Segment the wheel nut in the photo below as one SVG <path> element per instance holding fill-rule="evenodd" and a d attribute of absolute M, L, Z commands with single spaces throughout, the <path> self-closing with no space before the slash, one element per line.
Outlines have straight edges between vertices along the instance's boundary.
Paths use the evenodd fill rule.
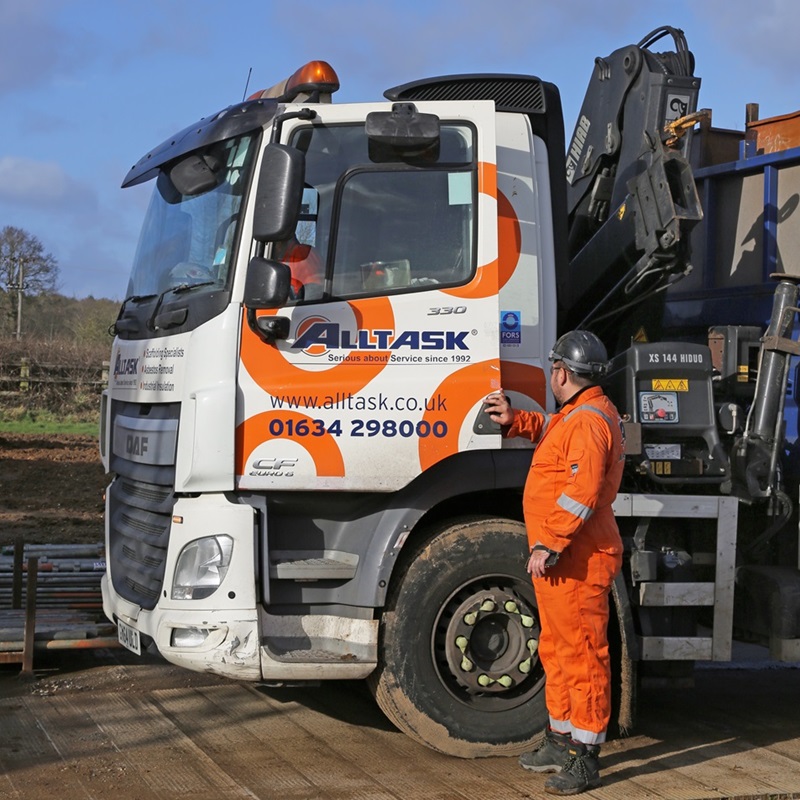
<path fill-rule="evenodd" d="M 512 678 L 508 675 L 503 675 L 496 681 L 501 685 L 506 688 L 510 688 L 514 683 Z"/>
<path fill-rule="evenodd" d="M 505 611 L 509 613 L 518 613 L 518 608 L 517 604 L 513 601 L 510 600 L 505 602 L 504 607 Z"/>
<path fill-rule="evenodd" d="M 527 646 L 532 655 L 537 651 L 538 647 L 538 639 L 528 639 Z"/>
<path fill-rule="evenodd" d="M 534 624 L 534 620 L 533 617 L 525 615 L 521 615 L 521 623 L 524 627 L 528 628 L 532 628 Z"/>
<path fill-rule="evenodd" d="M 456 645 L 461 652 L 464 653 L 467 647 L 468 643 L 468 639 L 463 636 L 458 636 L 455 641 Z"/>
<path fill-rule="evenodd" d="M 477 619 L 477 612 L 469 612 L 464 617 L 464 623 L 469 626 L 474 625 Z"/>
<path fill-rule="evenodd" d="M 460 666 L 463 671 L 468 672 L 472 670 L 474 666 L 472 662 L 468 658 L 464 657 L 461 662 Z"/>
<path fill-rule="evenodd" d="M 496 604 L 493 600 L 487 599 L 481 604 L 480 609 L 482 611 L 488 612 L 496 610 Z"/>
<path fill-rule="evenodd" d="M 532 660 L 533 659 L 529 658 L 519 664 L 518 667 L 519 671 L 525 674 L 531 673 L 530 672 L 532 664 Z"/>
<path fill-rule="evenodd" d="M 494 683 L 494 679 L 489 676 L 485 674 L 481 674 L 478 678 L 477 681 L 480 686 L 486 687 L 493 683 Z"/>

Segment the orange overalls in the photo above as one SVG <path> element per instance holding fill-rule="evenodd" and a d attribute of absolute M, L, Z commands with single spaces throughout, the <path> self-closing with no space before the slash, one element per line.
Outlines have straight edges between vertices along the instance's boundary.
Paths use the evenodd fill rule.
<path fill-rule="evenodd" d="M 324 267 L 319 256 L 313 248 L 309 245 L 293 241 L 280 260 L 289 266 L 291 270 L 291 287 L 296 297 L 300 296 L 301 291 L 307 284 L 314 283 L 322 284 L 324 280 Z"/>
<path fill-rule="evenodd" d="M 529 545 L 542 544 L 560 554 L 557 564 L 547 569 L 545 577 L 533 579 L 541 624 L 539 653 L 546 676 L 545 694 L 551 728 L 590 745 L 604 742 L 611 711 L 610 665 L 607 636 L 609 611 L 608 594 L 622 563 L 622 544 L 611 506 L 619 489 L 624 463 L 624 441 L 618 411 L 598 386 L 592 386 L 581 391 L 553 415 L 517 410 L 507 436 L 523 436 L 537 443 L 522 500 Z"/>

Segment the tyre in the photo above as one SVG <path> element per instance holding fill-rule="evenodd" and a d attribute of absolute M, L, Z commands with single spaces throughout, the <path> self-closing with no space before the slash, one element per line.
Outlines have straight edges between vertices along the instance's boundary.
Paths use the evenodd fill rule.
<path fill-rule="evenodd" d="M 517 754 L 531 748 L 548 722 L 544 699 L 544 674 L 537 655 L 539 624 L 533 588 L 525 569 L 527 541 L 523 524 L 517 522 L 483 518 L 451 522 L 432 532 L 423 545 L 409 555 L 394 580 L 381 623 L 379 666 L 368 682 L 382 711 L 402 732 L 437 751 L 464 758 Z"/>

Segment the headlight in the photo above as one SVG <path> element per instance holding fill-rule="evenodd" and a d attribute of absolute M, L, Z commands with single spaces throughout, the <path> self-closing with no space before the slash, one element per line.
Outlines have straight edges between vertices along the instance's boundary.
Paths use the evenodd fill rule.
<path fill-rule="evenodd" d="M 179 555 L 174 575 L 171 597 L 178 600 L 206 599 L 219 588 L 226 574 L 230 563 L 233 546 L 233 539 L 225 534 L 195 540 L 186 545 Z"/>

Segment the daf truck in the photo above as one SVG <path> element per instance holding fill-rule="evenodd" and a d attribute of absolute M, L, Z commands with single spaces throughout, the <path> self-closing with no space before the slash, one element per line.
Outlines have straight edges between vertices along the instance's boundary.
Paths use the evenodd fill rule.
<path fill-rule="evenodd" d="M 721 165 L 707 114 L 698 111 L 699 78 L 681 30 L 664 28 L 597 61 L 573 136 L 566 141 L 557 86 L 529 75 L 471 74 L 424 79 L 392 88 L 377 102 L 336 104 L 339 77 L 326 62 L 310 62 L 281 83 L 210 115 L 166 140 L 133 165 L 122 185 L 154 184 L 124 299 L 116 322 L 108 390 L 103 395 L 101 453 L 108 472 L 104 608 L 129 650 L 152 649 L 177 666 L 270 685 L 365 678 L 382 710 L 398 728 L 430 748 L 461 757 L 517 753 L 529 748 L 546 724 L 536 599 L 527 573 L 521 495 L 531 462 L 530 443 L 506 439 L 482 410 L 485 396 L 502 386 L 515 407 L 552 411 L 546 356 L 560 332 L 585 327 L 601 335 L 613 357 L 606 388 L 625 417 L 628 465 L 615 509 L 626 546 L 625 567 L 612 592 L 619 727 L 632 725 L 638 680 L 684 678 L 695 660 L 730 660 L 734 635 L 768 643 L 777 659 L 799 660 L 797 538 L 791 464 L 796 430 L 793 330 L 799 271 L 774 255 L 799 196 L 789 188 L 796 168 L 784 151 L 779 163 L 718 135 L 733 156 Z M 768 185 L 771 196 L 757 193 L 750 236 L 767 268 L 752 267 L 746 280 L 728 268 L 747 214 L 736 202 Z M 741 302 L 718 302 L 732 285 Z M 653 49 L 665 37 L 675 45 L 665 53 Z"/>

